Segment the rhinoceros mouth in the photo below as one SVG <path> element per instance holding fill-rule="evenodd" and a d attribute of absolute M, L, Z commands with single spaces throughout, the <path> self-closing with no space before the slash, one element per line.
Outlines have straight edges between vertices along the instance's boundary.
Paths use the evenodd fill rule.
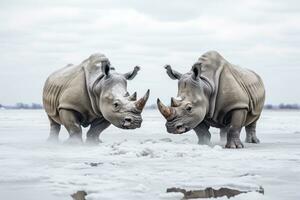
<path fill-rule="evenodd" d="M 131 120 L 128 120 L 124 119 L 121 126 L 122 129 L 134 129 L 139 128 L 141 127 L 142 119 L 136 118 L 131 118 Z"/>
<path fill-rule="evenodd" d="M 175 133 L 177 134 L 181 134 L 186 132 L 189 131 L 189 128 L 185 127 L 187 126 L 181 125 L 177 125 L 175 128 Z"/>
<path fill-rule="evenodd" d="M 138 125 L 125 126 L 123 125 L 120 127 L 123 129 L 134 129 L 139 128 L 142 126 L 140 124 Z"/>
<path fill-rule="evenodd" d="M 167 123 L 166 126 L 168 133 L 175 134 L 182 134 L 189 131 L 190 129 L 190 128 L 183 124 L 179 124 L 175 125 L 172 123 Z"/>

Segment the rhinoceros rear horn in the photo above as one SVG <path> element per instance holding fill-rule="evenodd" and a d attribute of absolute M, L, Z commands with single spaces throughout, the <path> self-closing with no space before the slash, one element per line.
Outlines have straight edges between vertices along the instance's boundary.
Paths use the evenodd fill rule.
<path fill-rule="evenodd" d="M 159 98 L 158 97 L 157 102 L 158 108 L 160 112 L 167 120 L 171 118 L 172 116 L 172 109 L 166 106 L 161 102 Z"/>
<path fill-rule="evenodd" d="M 176 107 L 180 106 L 181 102 L 172 97 L 171 98 L 171 107 Z"/>
<path fill-rule="evenodd" d="M 137 97 L 137 93 L 135 92 L 130 96 L 128 97 L 130 101 L 136 101 Z"/>
<path fill-rule="evenodd" d="M 140 99 L 136 102 L 135 103 L 136 108 L 140 111 L 142 111 L 149 97 L 150 91 L 149 89 L 148 89 L 145 95 Z"/>

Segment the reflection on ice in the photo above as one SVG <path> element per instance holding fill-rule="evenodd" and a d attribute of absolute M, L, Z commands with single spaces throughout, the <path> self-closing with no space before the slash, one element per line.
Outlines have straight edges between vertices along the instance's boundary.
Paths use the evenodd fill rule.
<path fill-rule="evenodd" d="M 71 195 L 71 196 L 73 199 L 74 200 L 86 200 L 85 196 L 88 194 L 84 191 L 77 191 L 77 192 Z"/>
<path fill-rule="evenodd" d="M 228 198 L 229 198 L 233 197 L 242 193 L 253 192 L 251 191 L 245 191 L 234 189 L 226 188 L 222 187 L 219 189 L 214 189 L 210 187 L 206 188 L 203 190 L 190 190 L 188 191 L 184 189 L 173 187 L 174 188 L 169 188 L 167 189 L 167 193 L 172 192 L 179 192 L 184 194 L 184 195 L 183 199 L 187 199 L 206 198 L 216 198 L 225 196 Z M 262 194 L 264 194 L 264 189 L 260 186 L 258 190 L 255 191 Z"/>

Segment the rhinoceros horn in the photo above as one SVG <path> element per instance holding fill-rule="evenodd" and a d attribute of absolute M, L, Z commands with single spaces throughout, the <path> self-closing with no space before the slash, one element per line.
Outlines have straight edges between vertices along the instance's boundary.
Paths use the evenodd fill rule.
<path fill-rule="evenodd" d="M 130 96 L 128 97 L 130 101 L 136 101 L 137 97 L 137 93 L 135 92 Z"/>
<path fill-rule="evenodd" d="M 161 102 L 159 98 L 158 97 L 157 102 L 158 108 L 162 115 L 168 120 L 172 118 L 173 113 L 172 108 L 170 108 L 166 106 Z"/>
<path fill-rule="evenodd" d="M 175 99 L 176 98 L 171 97 L 171 107 L 176 107 L 180 106 L 181 102 L 180 101 Z"/>
<path fill-rule="evenodd" d="M 145 95 L 140 99 L 136 102 L 135 103 L 136 108 L 140 111 L 142 111 L 149 97 L 150 90 L 148 89 Z"/>

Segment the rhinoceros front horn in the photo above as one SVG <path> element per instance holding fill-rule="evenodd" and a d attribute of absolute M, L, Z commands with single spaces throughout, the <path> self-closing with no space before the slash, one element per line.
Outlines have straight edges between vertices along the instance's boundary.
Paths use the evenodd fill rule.
<path fill-rule="evenodd" d="M 172 116 L 172 109 L 166 106 L 161 102 L 159 98 L 158 97 L 157 102 L 158 108 L 160 112 L 167 120 L 171 118 Z"/>
<path fill-rule="evenodd" d="M 145 97 L 143 97 L 136 102 L 135 103 L 136 108 L 140 111 L 142 111 L 149 97 L 150 90 L 148 89 L 145 95 L 143 96 Z"/>

